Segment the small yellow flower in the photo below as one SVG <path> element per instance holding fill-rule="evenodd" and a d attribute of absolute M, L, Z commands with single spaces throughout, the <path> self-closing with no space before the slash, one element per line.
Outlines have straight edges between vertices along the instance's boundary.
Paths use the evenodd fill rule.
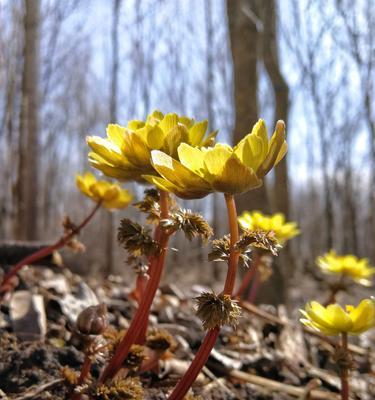
<path fill-rule="evenodd" d="M 365 286 L 372 286 L 372 281 L 371 279 L 375 272 L 375 268 L 369 265 L 369 260 L 365 258 L 360 259 L 353 255 L 337 255 L 335 251 L 331 249 L 331 251 L 317 258 L 317 264 L 324 273 L 337 274 L 350 277 L 356 282 Z"/>
<path fill-rule="evenodd" d="M 326 335 L 337 335 L 341 333 L 346 333 L 350 335 L 358 335 L 374 327 L 375 327 L 375 301 L 372 299 L 366 299 L 361 301 L 357 307 L 349 306 L 346 307 L 346 312 L 339 304 L 332 304 L 325 307 L 315 301 L 306 304 L 305 309 L 300 311 L 304 317 L 300 320 L 303 324 L 320 332 Z"/>
<path fill-rule="evenodd" d="M 281 121 L 277 122 L 275 132 L 269 141 L 264 120 L 259 120 L 254 126 L 251 133 L 246 136 L 234 147 L 223 144 L 217 144 L 211 148 L 198 148 L 182 143 L 177 150 L 179 161 L 162 151 L 152 151 L 152 164 L 161 177 L 149 175 L 144 176 L 145 179 L 154 184 L 160 189 L 172 192 L 180 197 L 190 199 L 203 197 L 214 191 L 230 194 L 239 194 L 255 188 L 261 186 L 263 177 L 284 157 L 287 147 L 285 140 L 285 124 Z"/>
<path fill-rule="evenodd" d="M 159 111 L 155 111 L 144 121 L 133 120 L 128 122 L 126 127 L 114 124 L 107 125 L 107 138 L 92 136 L 87 137 L 87 143 L 93 151 L 88 154 L 91 165 L 103 172 L 107 176 L 126 181 L 130 180 L 143 181 L 142 175 L 155 173 L 151 161 L 151 150 L 159 150 L 173 157 L 177 157 L 177 148 L 182 143 L 187 143 L 193 146 L 209 146 L 213 144 L 217 131 L 205 136 L 208 125 L 207 120 L 196 122 L 192 119 L 172 113 L 165 115 Z"/>
<path fill-rule="evenodd" d="M 282 213 L 278 213 L 271 215 L 265 215 L 258 211 L 252 212 L 244 212 L 238 219 L 240 226 L 245 230 L 253 230 L 260 229 L 264 231 L 273 231 L 277 240 L 282 246 L 285 242 L 299 234 L 300 232 L 295 222 L 286 222 L 285 217 Z"/>
<path fill-rule="evenodd" d="M 131 200 L 133 196 L 126 190 L 121 188 L 118 184 L 114 184 L 110 182 L 97 180 L 95 176 L 92 173 L 88 172 L 83 175 L 76 175 L 76 182 L 77 186 L 82 193 L 96 202 L 102 202 L 103 206 L 108 209 L 119 209 L 127 207 Z"/>

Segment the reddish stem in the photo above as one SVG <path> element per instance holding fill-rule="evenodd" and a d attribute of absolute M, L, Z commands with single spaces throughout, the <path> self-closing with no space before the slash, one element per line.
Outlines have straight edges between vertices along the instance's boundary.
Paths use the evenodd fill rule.
<path fill-rule="evenodd" d="M 173 391 L 167 400 L 182 400 L 196 379 L 203 367 L 206 363 L 211 352 L 214 346 L 220 331 L 220 327 L 216 327 L 208 331 L 190 366 Z M 235 245 L 239 238 L 236 207 L 233 195 L 226 194 L 225 197 L 227 207 L 230 232 L 230 253 L 228 265 L 228 269 L 223 294 L 232 295 L 236 276 L 239 254 L 235 249 Z"/>
<path fill-rule="evenodd" d="M 118 345 L 115 353 L 104 370 L 100 378 L 100 383 L 105 383 L 108 379 L 113 378 L 120 369 L 129 352 L 130 348 L 144 332 L 146 327 L 152 303 L 159 285 L 167 252 L 167 247 L 169 236 L 164 230 L 160 230 L 159 244 L 161 249 L 159 255 L 152 258 L 150 269 L 150 277 L 138 308 L 126 333 L 120 344 Z M 168 218 L 168 196 L 166 192 L 160 190 L 160 199 L 161 219 Z"/>
<path fill-rule="evenodd" d="M 342 368 L 341 371 L 340 375 L 341 381 L 341 394 L 342 400 L 349 400 L 349 376 L 348 369 L 346 368 Z M 343 352 L 348 353 L 348 340 L 347 333 L 342 333 L 342 348 Z"/>
<path fill-rule="evenodd" d="M 76 235 L 82 230 L 93 217 L 101 204 L 100 200 L 95 206 L 88 216 L 74 229 L 73 229 L 68 233 L 64 234 L 59 240 L 50 246 L 41 249 L 26 257 L 18 263 L 6 273 L 0 285 L 0 295 L 3 291 L 3 288 L 7 286 L 11 279 L 26 265 L 34 263 L 39 260 L 44 258 L 52 253 L 56 250 L 63 247 Z"/>
<path fill-rule="evenodd" d="M 252 286 L 249 293 L 248 302 L 253 303 L 255 302 L 258 291 L 260 284 L 260 276 L 259 271 L 256 271 L 255 274 Z"/>
<path fill-rule="evenodd" d="M 149 276 L 146 274 L 142 273 L 137 275 L 136 280 L 135 288 L 131 291 L 130 297 L 134 299 L 138 304 L 139 305 L 141 301 L 144 292 L 147 285 L 148 279 L 149 281 Z"/>
<path fill-rule="evenodd" d="M 84 363 L 83 363 L 80 375 L 77 383 L 78 385 L 82 385 L 85 381 L 87 378 L 90 372 L 92 363 L 91 358 L 87 355 L 85 355 Z"/>
<path fill-rule="evenodd" d="M 258 268 L 258 267 L 260 260 L 260 258 L 256 251 L 250 267 L 249 269 L 244 276 L 240 286 L 236 292 L 234 297 L 241 297 L 248 288 Z"/>
<path fill-rule="evenodd" d="M 218 337 L 220 330 L 219 326 L 215 328 L 208 331 L 207 332 L 203 341 L 194 359 L 189 368 L 184 375 L 177 385 L 172 393 L 168 398 L 168 400 L 180 400 L 184 398 L 184 397 L 206 363 Z"/>

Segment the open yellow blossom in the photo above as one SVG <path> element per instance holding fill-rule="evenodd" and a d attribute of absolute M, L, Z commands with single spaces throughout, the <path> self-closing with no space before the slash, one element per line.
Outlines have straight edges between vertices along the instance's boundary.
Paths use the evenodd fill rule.
<path fill-rule="evenodd" d="M 357 307 L 347 306 L 345 311 L 339 304 L 332 304 L 325 307 L 315 301 L 306 304 L 305 310 L 300 310 L 304 317 L 300 321 L 305 325 L 319 331 L 326 335 L 337 335 L 341 333 L 346 333 L 350 335 L 358 335 L 374 327 L 375 327 L 375 301 L 372 299 L 366 299 L 361 301 Z"/>
<path fill-rule="evenodd" d="M 121 188 L 118 184 L 114 184 L 110 182 L 99 180 L 98 181 L 92 173 L 88 172 L 83 175 L 76 175 L 76 182 L 77 186 L 82 193 L 96 202 L 100 201 L 105 208 L 110 209 L 119 209 L 127 207 L 132 199 L 132 195 L 126 190 Z"/>
<path fill-rule="evenodd" d="M 208 124 L 207 120 L 196 122 L 192 119 L 172 113 L 165 115 L 159 111 L 154 111 L 145 121 L 133 120 L 128 122 L 126 127 L 114 124 L 107 125 L 107 138 L 92 136 L 87 137 L 87 142 L 92 150 L 89 154 L 89 160 L 92 166 L 100 170 L 107 176 L 126 181 L 130 180 L 143 181 L 142 175 L 155 173 L 151 161 L 151 150 L 159 150 L 173 157 L 177 157 L 177 148 L 182 143 L 187 143 L 193 146 L 209 146 L 213 144 L 217 131 L 206 136 Z"/>
<path fill-rule="evenodd" d="M 353 255 L 337 255 L 335 251 L 331 249 L 331 251 L 317 258 L 317 264 L 322 271 L 326 273 L 342 275 L 350 277 L 356 282 L 365 286 L 372 286 L 372 281 L 371 279 L 375 272 L 375 268 L 369 265 L 369 260 L 365 258 L 360 259 Z"/>
<path fill-rule="evenodd" d="M 251 132 L 234 147 L 223 144 L 217 144 L 211 148 L 198 148 L 182 143 L 177 150 L 179 161 L 162 151 L 152 151 L 152 164 L 160 176 L 145 175 L 144 178 L 161 189 L 172 192 L 182 198 L 190 199 L 203 197 L 214 191 L 230 194 L 239 194 L 255 188 L 261 186 L 263 177 L 284 157 L 287 147 L 285 140 L 285 124 L 281 121 L 277 122 L 275 132 L 269 141 L 265 124 L 263 120 L 259 120 L 254 126 Z"/>
<path fill-rule="evenodd" d="M 266 231 L 273 231 L 278 242 L 283 245 L 285 242 L 299 234 L 300 232 L 295 222 L 286 222 L 284 214 L 278 213 L 271 215 L 265 215 L 258 211 L 252 212 L 244 212 L 238 219 L 240 225 L 243 229 L 248 230 L 253 230 L 260 229 Z"/>

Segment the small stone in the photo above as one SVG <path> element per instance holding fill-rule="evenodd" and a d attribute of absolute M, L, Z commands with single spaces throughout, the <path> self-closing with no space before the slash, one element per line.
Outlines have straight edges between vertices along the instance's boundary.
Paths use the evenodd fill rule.
<path fill-rule="evenodd" d="M 47 328 L 47 323 L 43 297 L 40 295 L 33 294 L 25 290 L 14 292 L 10 302 L 10 317 L 13 330 L 16 336 L 21 340 L 43 340 L 46 334 Z"/>

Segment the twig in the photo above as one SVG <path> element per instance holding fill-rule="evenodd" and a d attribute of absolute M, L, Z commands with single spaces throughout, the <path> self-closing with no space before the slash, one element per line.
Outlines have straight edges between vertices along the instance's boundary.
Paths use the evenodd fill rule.
<path fill-rule="evenodd" d="M 300 400 L 311 400 L 311 392 L 315 389 L 317 389 L 320 385 L 321 387 L 321 382 L 319 379 L 315 378 L 313 379 L 307 383 L 304 389 L 303 394 L 297 399 Z"/>
<path fill-rule="evenodd" d="M 50 389 L 56 385 L 63 382 L 65 380 L 61 378 L 58 378 L 44 384 L 40 385 L 39 385 L 34 389 L 30 390 L 22 395 L 18 397 L 17 397 L 13 400 L 23 400 L 32 399 L 44 391 L 48 389 Z"/>
<path fill-rule="evenodd" d="M 283 383 L 266 378 L 236 370 L 232 370 L 228 373 L 230 377 L 247 382 L 252 384 L 261 386 L 267 390 L 271 392 L 285 393 L 298 398 L 303 398 L 306 394 L 306 388 L 303 388 Z M 334 393 L 326 391 L 318 390 L 311 390 L 309 394 L 311 400 L 339 400 L 340 396 Z"/>

